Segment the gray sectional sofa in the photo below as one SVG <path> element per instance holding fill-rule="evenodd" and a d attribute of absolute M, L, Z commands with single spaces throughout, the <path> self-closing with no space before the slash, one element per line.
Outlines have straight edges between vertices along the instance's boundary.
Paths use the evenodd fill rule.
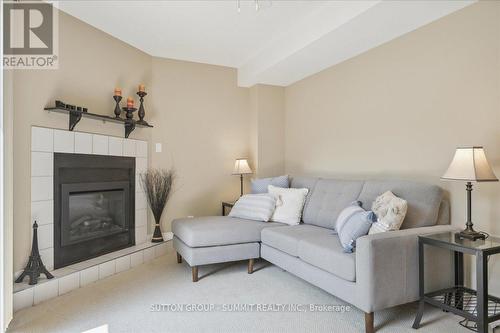
<path fill-rule="evenodd" d="M 310 189 L 303 211 L 303 223 L 293 226 L 272 222 L 268 223 L 220 216 L 173 220 L 172 229 L 179 263 L 183 258 L 192 268 L 193 282 L 198 281 L 198 266 L 229 261 L 248 260 L 248 273 L 252 273 L 254 260 L 260 257 L 317 286 L 364 311 L 366 332 L 374 332 L 374 311 L 418 300 L 417 235 L 455 230 L 449 225 L 449 206 L 438 186 L 405 181 L 354 181 L 314 178 L 293 178 L 290 187 Z M 369 209 L 375 198 L 387 190 L 408 201 L 408 211 L 401 230 L 364 236 L 358 239 L 355 253 L 345 253 L 333 230 L 337 217 L 341 210 L 355 200 L 361 201 L 365 209 Z M 451 285 L 451 275 L 444 275 L 439 272 L 452 272 L 453 259 L 449 252 L 433 249 L 425 271 L 434 276 L 426 278 L 428 288 L 438 288 Z"/>

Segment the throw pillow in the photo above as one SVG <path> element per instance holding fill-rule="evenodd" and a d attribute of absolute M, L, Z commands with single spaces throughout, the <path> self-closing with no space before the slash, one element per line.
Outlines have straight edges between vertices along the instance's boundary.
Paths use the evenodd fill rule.
<path fill-rule="evenodd" d="M 407 201 L 396 196 L 391 191 L 387 191 L 376 198 L 372 205 L 372 209 L 377 217 L 377 222 L 373 224 L 369 232 L 371 234 L 395 230 L 399 230 L 403 222 L 407 212 Z"/>
<path fill-rule="evenodd" d="M 335 228 L 345 252 L 352 253 L 356 245 L 356 240 L 360 237 L 368 234 L 373 222 L 377 219 L 375 215 L 372 211 L 365 211 L 361 206 L 361 202 L 356 201 L 342 210 L 337 219 Z"/>
<path fill-rule="evenodd" d="M 228 216 L 233 217 L 267 222 L 269 221 L 275 209 L 276 204 L 276 200 L 274 196 L 267 194 L 248 194 L 240 197 L 235 203 Z"/>
<path fill-rule="evenodd" d="M 253 194 L 262 193 L 267 193 L 268 191 L 268 186 L 271 185 L 278 187 L 285 188 L 289 188 L 289 179 L 288 175 L 284 175 L 282 176 L 269 178 L 253 179 L 251 183 L 251 191 Z"/>
<path fill-rule="evenodd" d="M 300 223 L 303 209 L 307 195 L 309 190 L 306 188 L 296 189 L 298 188 L 280 188 L 269 184 L 268 189 L 269 193 L 275 196 L 276 200 L 276 208 L 271 219 L 272 221 L 285 223 L 289 225 L 296 225 Z"/>

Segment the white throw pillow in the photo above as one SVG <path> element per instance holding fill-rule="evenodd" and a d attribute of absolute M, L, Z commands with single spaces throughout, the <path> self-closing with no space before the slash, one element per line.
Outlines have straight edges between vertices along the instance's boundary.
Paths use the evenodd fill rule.
<path fill-rule="evenodd" d="M 300 223 L 305 200 L 309 190 L 306 188 L 296 189 L 298 188 L 282 188 L 268 185 L 268 193 L 274 195 L 276 199 L 276 208 L 272 216 L 271 221 L 280 222 L 290 225 L 296 225 Z"/>
<path fill-rule="evenodd" d="M 383 232 L 395 230 L 399 230 L 403 222 L 407 212 L 407 201 L 396 196 L 391 191 L 387 191 L 376 198 L 372 205 L 372 211 L 377 215 L 377 222 L 374 223 L 370 229 L 369 234 L 373 234 Z"/>
<path fill-rule="evenodd" d="M 235 203 L 230 212 L 228 216 L 233 217 L 267 222 L 269 221 L 275 209 L 276 199 L 273 195 L 267 194 L 249 194 L 241 196 Z"/>

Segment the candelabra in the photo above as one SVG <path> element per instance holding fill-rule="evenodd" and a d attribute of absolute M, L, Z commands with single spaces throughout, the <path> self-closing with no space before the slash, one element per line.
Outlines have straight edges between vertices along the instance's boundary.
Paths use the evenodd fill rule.
<path fill-rule="evenodd" d="M 145 115 L 144 102 L 144 97 L 148 94 L 144 91 L 141 91 L 137 92 L 137 94 L 140 98 L 140 104 L 138 112 L 139 120 L 137 123 L 142 124 L 147 124 L 146 120 L 145 122 L 144 119 Z"/>
<path fill-rule="evenodd" d="M 120 106 L 119 104 L 122 98 L 122 96 L 118 95 L 114 95 L 113 97 L 116 103 L 114 111 L 115 117 L 116 118 L 120 118 L 121 110 L 120 111 Z"/>

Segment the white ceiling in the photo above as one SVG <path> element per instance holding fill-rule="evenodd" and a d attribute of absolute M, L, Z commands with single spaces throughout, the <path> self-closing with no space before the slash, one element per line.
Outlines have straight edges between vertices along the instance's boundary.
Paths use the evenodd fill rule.
<path fill-rule="evenodd" d="M 213 1 L 83 1 L 59 1 L 54 4 L 66 12 L 153 56 L 205 63 L 238 68 L 238 82 L 240 86 L 251 86 L 257 83 L 285 86 L 370 49 L 475 2 L 474 0 L 457 0 L 437 1 L 433 0 L 379 1 L 275 1 L 260 0 L 257 12 L 253 0 L 240 2 L 241 11 L 237 12 L 237 0 Z"/>

